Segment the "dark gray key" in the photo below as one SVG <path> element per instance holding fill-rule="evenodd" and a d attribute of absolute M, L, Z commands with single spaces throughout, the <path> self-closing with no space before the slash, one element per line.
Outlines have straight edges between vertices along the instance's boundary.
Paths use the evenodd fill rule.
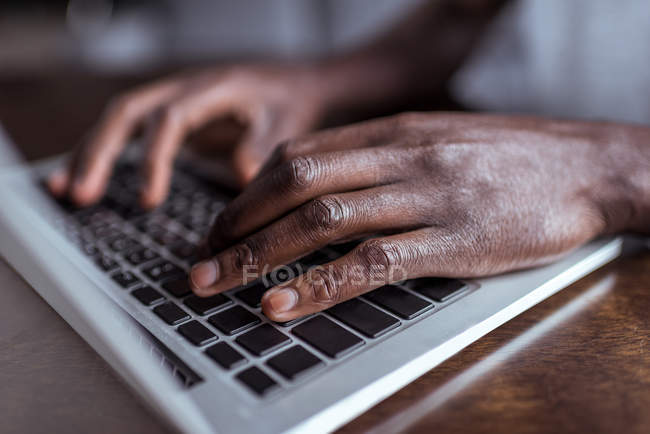
<path fill-rule="evenodd" d="M 189 294 L 192 292 L 190 287 L 188 281 L 187 277 L 184 276 L 165 282 L 160 286 L 174 296 L 179 298 Z"/>
<path fill-rule="evenodd" d="M 463 289 L 467 286 L 464 282 L 456 279 L 442 278 L 419 278 L 408 282 L 409 287 L 415 291 L 427 297 L 439 302 L 444 302 Z"/>
<path fill-rule="evenodd" d="M 242 331 L 260 322 L 260 319 L 255 315 L 240 306 L 235 306 L 235 307 L 222 311 L 212 316 L 208 320 L 209 322 L 223 332 L 229 335 L 233 335 Z"/>
<path fill-rule="evenodd" d="M 118 283 L 118 284 L 124 288 L 128 288 L 140 283 L 141 283 L 141 280 L 137 278 L 134 274 L 128 271 L 119 271 L 111 275 L 112 279 Z"/>
<path fill-rule="evenodd" d="M 287 266 L 283 266 L 279 267 L 267 275 L 266 275 L 264 280 L 269 287 L 278 285 L 292 279 L 296 277 L 300 274 L 296 265 Z"/>
<path fill-rule="evenodd" d="M 393 285 L 387 285 L 365 295 L 366 298 L 376 304 L 405 319 L 412 319 L 433 307 L 433 304 L 423 299 L 413 295 Z"/>
<path fill-rule="evenodd" d="M 217 336 L 211 331 L 206 327 L 199 322 L 194 320 L 179 326 L 178 329 L 179 333 L 182 335 L 192 343 L 197 346 L 201 346 L 207 344 L 216 340 Z"/>
<path fill-rule="evenodd" d="M 159 258 L 159 255 L 154 251 L 148 248 L 143 247 L 139 247 L 126 253 L 124 256 L 127 261 L 133 265 L 139 265 L 152 260 Z"/>
<path fill-rule="evenodd" d="M 251 367 L 236 375 L 236 378 L 257 394 L 261 396 L 264 396 L 270 393 L 279 387 L 276 381 L 274 380 L 257 367 Z"/>
<path fill-rule="evenodd" d="M 175 325 L 180 323 L 190 318 L 190 315 L 188 314 L 172 302 L 169 301 L 154 308 L 154 312 L 161 318 L 166 322 L 171 325 Z"/>
<path fill-rule="evenodd" d="M 300 263 L 306 266 L 310 266 L 321 265 L 331 261 L 327 254 L 321 251 L 316 251 L 304 257 L 299 260 Z"/>
<path fill-rule="evenodd" d="M 149 286 L 139 288 L 135 289 L 131 294 L 146 306 L 151 306 L 165 300 L 165 297 L 159 292 L 153 288 Z"/>
<path fill-rule="evenodd" d="M 153 280 L 158 281 L 185 274 L 183 270 L 179 267 L 172 263 L 165 260 L 161 260 L 150 265 L 143 269 L 143 273 Z"/>
<path fill-rule="evenodd" d="M 169 249 L 174 255 L 180 259 L 185 261 L 192 262 L 197 258 L 197 247 L 193 244 L 185 241 L 181 241 L 175 245 L 169 248 Z"/>
<path fill-rule="evenodd" d="M 398 326 L 401 323 L 395 318 L 358 299 L 352 299 L 330 308 L 327 312 L 334 317 L 349 326 L 371 338 L 376 338 Z"/>
<path fill-rule="evenodd" d="M 247 359 L 240 353 L 225 342 L 220 342 L 207 348 L 205 352 L 210 358 L 224 368 L 229 370 L 237 367 L 247 362 Z"/>
<path fill-rule="evenodd" d="M 235 296 L 251 307 L 260 307 L 261 301 L 262 296 L 267 289 L 262 283 L 257 283 L 249 287 L 241 290 L 235 294 Z"/>
<path fill-rule="evenodd" d="M 330 357 L 335 358 L 340 357 L 349 352 L 364 344 L 363 340 L 322 315 L 319 315 L 300 324 L 292 329 L 292 333 L 301 338 L 323 353 Z"/>
<path fill-rule="evenodd" d="M 286 378 L 292 380 L 320 365 L 324 363 L 317 357 L 300 346 L 296 345 L 271 358 L 266 363 L 271 367 Z"/>
<path fill-rule="evenodd" d="M 95 263 L 103 270 L 107 272 L 113 271 L 114 270 L 118 268 L 118 263 L 114 260 L 108 256 L 102 255 L 100 256 L 99 256 L 95 259 Z"/>
<path fill-rule="evenodd" d="M 290 338 L 269 324 L 264 324 L 236 338 L 236 342 L 257 356 L 262 356 L 271 352 L 278 348 L 282 347 L 290 342 Z"/>
<path fill-rule="evenodd" d="M 95 245 L 92 244 L 87 242 L 83 242 L 80 246 L 83 252 L 84 253 L 89 256 L 94 256 L 100 253 L 98 249 Z"/>
<path fill-rule="evenodd" d="M 222 294 L 217 294 L 209 297 L 199 297 L 195 295 L 189 296 L 184 300 L 184 304 L 195 312 L 200 315 L 206 315 L 212 313 L 222 307 L 232 303 L 232 302 L 229 298 Z"/>
<path fill-rule="evenodd" d="M 140 246 L 136 241 L 132 239 L 125 235 L 118 235 L 118 236 L 108 240 L 106 242 L 110 249 L 115 252 L 123 252 L 134 249 Z"/>

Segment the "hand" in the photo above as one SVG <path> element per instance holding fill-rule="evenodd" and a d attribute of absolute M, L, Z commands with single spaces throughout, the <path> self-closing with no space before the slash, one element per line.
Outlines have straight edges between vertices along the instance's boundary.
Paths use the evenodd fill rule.
<path fill-rule="evenodd" d="M 190 280 L 197 295 L 208 296 L 243 284 L 253 269 L 261 272 L 290 262 L 328 244 L 371 234 L 385 234 L 365 241 L 345 256 L 267 291 L 262 300 L 263 311 L 272 320 L 285 321 L 318 311 L 393 281 L 424 276 L 477 277 L 547 263 L 600 234 L 624 228 L 633 211 L 615 164 L 617 148 L 624 154 L 622 130 L 611 125 L 489 115 L 421 113 L 401 115 L 322 132 L 281 145 L 257 177 L 217 218 L 207 243 L 215 256 L 194 266 Z"/>
<path fill-rule="evenodd" d="M 247 126 L 246 134 L 234 151 L 233 165 L 243 185 L 254 177 L 277 143 L 305 132 L 313 127 L 323 110 L 323 100 L 318 94 L 320 87 L 316 81 L 317 74 L 305 67 L 255 66 L 250 65 L 203 71 L 174 77 L 147 85 L 117 97 L 108 107 L 89 140 L 75 152 L 68 167 L 53 174 L 49 180 L 50 191 L 59 196 L 67 194 L 80 205 L 87 205 L 99 199 L 104 191 L 114 163 L 136 128 L 147 120 L 153 124 L 144 162 L 145 180 L 141 196 L 142 205 L 146 208 L 154 207 L 165 199 L 169 186 L 173 161 L 185 137 L 216 119 L 232 115 Z"/>

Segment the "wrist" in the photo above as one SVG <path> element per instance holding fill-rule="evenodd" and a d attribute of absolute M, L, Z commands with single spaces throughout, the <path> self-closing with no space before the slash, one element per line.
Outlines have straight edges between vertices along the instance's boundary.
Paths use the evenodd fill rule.
<path fill-rule="evenodd" d="M 310 65 L 305 70 L 313 87 L 315 88 L 322 105 L 328 111 L 343 110 L 388 103 L 399 98 L 408 92 L 409 87 L 406 69 L 399 60 L 387 53 L 381 54 L 370 52 L 366 52 L 358 54 L 340 56 Z"/>
<path fill-rule="evenodd" d="M 600 200 L 599 207 L 605 216 L 606 231 L 610 233 L 625 231 L 650 234 L 650 128 L 642 126 L 630 125 L 610 124 L 605 126 L 608 131 L 601 136 L 607 138 L 607 144 L 603 153 L 604 172 L 602 179 L 604 183 L 598 187 L 599 191 L 596 195 Z"/>

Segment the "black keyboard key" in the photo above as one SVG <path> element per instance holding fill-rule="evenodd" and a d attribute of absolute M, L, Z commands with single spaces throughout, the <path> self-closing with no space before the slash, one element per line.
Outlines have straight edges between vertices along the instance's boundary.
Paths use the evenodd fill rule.
<path fill-rule="evenodd" d="M 298 261 L 306 266 L 312 266 L 321 265 L 331 261 L 331 260 L 327 254 L 321 251 L 316 251 L 304 257 Z"/>
<path fill-rule="evenodd" d="M 443 302 L 447 300 L 467 286 L 464 282 L 455 279 L 443 278 L 419 278 L 408 282 L 409 287 L 415 291 L 427 297 L 439 302 Z"/>
<path fill-rule="evenodd" d="M 172 302 L 168 301 L 154 308 L 154 312 L 161 318 L 166 322 L 171 325 L 175 325 L 180 323 L 190 318 L 190 315 L 188 314 L 179 307 Z"/>
<path fill-rule="evenodd" d="M 241 306 L 236 306 L 234 307 L 220 312 L 210 317 L 208 321 L 222 332 L 229 335 L 233 335 L 250 327 L 260 322 L 259 318 Z"/>
<path fill-rule="evenodd" d="M 104 255 L 100 255 L 102 256 L 98 256 L 95 260 L 95 263 L 103 270 L 107 272 L 113 271 L 119 267 L 118 263 L 116 261 L 109 257 Z"/>
<path fill-rule="evenodd" d="M 197 346 L 201 346 L 207 344 L 216 340 L 217 336 L 200 322 L 193 320 L 182 325 L 178 327 L 178 332 L 182 335 L 192 343 Z"/>
<path fill-rule="evenodd" d="M 364 344 L 364 341 L 360 338 L 322 315 L 319 315 L 300 324 L 292 329 L 292 333 L 301 338 L 320 351 L 330 357 L 335 358 L 340 357 Z"/>
<path fill-rule="evenodd" d="M 161 286 L 167 291 L 174 296 L 179 298 L 189 294 L 192 292 L 188 282 L 188 278 L 185 276 L 184 276 L 164 282 Z"/>
<path fill-rule="evenodd" d="M 194 244 L 184 241 L 182 241 L 169 248 L 170 252 L 180 259 L 186 261 L 190 262 L 194 262 L 198 257 L 197 252 L 197 248 Z"/>
<path fill-rule="evenodd" d="M 112 224 L 102 224 L 95 226 L 91 227 L 91 232 L 96 238 L 101 239 L 112 239 L 116 237 L 120 236 L 121 233 L 117 227 Z"/>
<path fill-rule="evenodd" d="M 352 299 L 330 308 L 327 312 L 340 321 L 371 338 L 376 338 L 398 326 L 401 322 L 393 317 L 358 299 Z"/>
<path fill-rule="evenodd" d="M 413 295 L 393 285 L 387 285 L 365 295 L 366 298 L 376 304 L 405 319 L 412 319 L 433 307 L 433 304 L 423 299 Z"/>
<path fill-rule="evenodd" d="M 125 254 L 124 256 L 127 261 L 133 265 L 140 265 L 155 259 L 159 259 L 159 255 L 154 251 L 148 248 L 143 247 L 139 247 Z"/>
<path fill-rule="evenodd" d="M 153 230 L 148 233 L 158 244 L 165 246 L 169 246 L 174 245 L 184 240 L 176 234 L 163 228 L 160 230 Z"/>
<path fill-rule="evenodd" d="M 267 289 L 262 283 L 257 283 L 236 293 L 235 296 L 251 307 L 260 307 L 261 301 L 262 296 Z"/>
<path fill-rule="evenodd" d="M 140 283 L 141 280 L 137 278 L 134 274 L 128 271 L 118 271 L 111 276 L 113 280 L 117 282 L 121 286 L 124 288 L 128 288 Z"/>
<path fill-rule="evenodd" d="M 296 345 L 271 358 L 267 362 L 268 365 L 287 379 L 292 380 L 320 365 L 324 363 L 317 357 L 300 346 Z"/>
<path fill-rule="evenodd" d="M 222 294 L 217 294 L 209 297 L 199 297 L 195 295 L 188 297 L 184 300 L 184 304 L 195 312 L 200 315 L 206 315 L 211 313 L 222 307 L 232 303 L 232 302 L 229 298 Z"/>
<path fill-rule="evenodd" d="M 135 289 L 131 294 L 146 306 L 151 306 L 165 300 L 165 297 L 159 292 L 153 288 L 149 286 L 145 286 L 140 288 Z"/>
<path fill-rule="evenodd" d="M 358 246 L 361 242 L 358 240 L 342 243 L 329 245 L 328 247 L 335 252 L 336 252 L 337 255 L 342 256 L 348 253 Z"/>
<path fill-rule="evenodd" d="M 236 375 L 237 379 L 248 387 L 254 392 L 260 396 L 264 396 L 270 393 L 279 387 L 276 381 L 274 380 L 257 367 L 251 367 Z"/>
<path fill-rule="evenodd" d="M 247 360 L 244 356 L 225 342 L 220 342 L 207 348 L 205 352 L 210 358 L 224 368 L 229 370 L 237 367 L 247 362 Z"/>
<path fill-rule="evenodd" d="M 262 356 L 269 353 L 278 348 L 282 347 L 290 342 L 290 338 L 269 324 L 264 324 L 236 338 L 236 342 L 257 356 Z"/>
<path fill-rule="evenodd" d="M 116 237 L 114 237 L 106 241 L 107 244 L 112 251 L 117 252 L 123 252 L 134 249 L 140 246 L 136 241 L 124 235 L 119 235 Z"/>
<path fill-rule="evenodd" d="M 97 247 L 93 244 L 85 242 L 83 242 L 80 247 L 85 255 L 90 256 L 94 256 L 100 253 Z"/>
<path fill-rule="evenodd" d="M 181 268 L 170 262 L 163 260 L 150 265 L 143 269 L 143 273 L 153 280 L 156 281 L 161 281 L 165 279 L 185 274 Z"/>

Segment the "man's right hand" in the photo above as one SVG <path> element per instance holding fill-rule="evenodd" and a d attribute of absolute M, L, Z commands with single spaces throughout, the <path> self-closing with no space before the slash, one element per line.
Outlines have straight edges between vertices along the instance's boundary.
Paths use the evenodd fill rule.
<path fill-rule="evenodd" d="M 206 70 L 165 79 L 141 87 L 116 97 L 108 106 L 89 139 L 74 152 L 68 166 L 52 174 L 49 179 L 49 186 L 54 195 L 61 196 L 68 195 L 78 205 L 92 204 L 102 196 L 116 160 L 138 126 L 150 120 L 152 127 L 143 162 L 144 182 L 141 191 L 141 202 L 144 208 L 152 208 L 164 201 L 168 191 L 174 159 L 186 136 L 216 119 L 228 116 L 234 117 L 246 126 L 246 131 L 240 143 L 234 148 L 232 157 L 233 167 L 242 185 L 251 180 L 279 142 L 310 131 L 324 111 L 324 100 L 318 93 L 321 88 L 314 70 L 297 66 L 250 65 Z"/>

